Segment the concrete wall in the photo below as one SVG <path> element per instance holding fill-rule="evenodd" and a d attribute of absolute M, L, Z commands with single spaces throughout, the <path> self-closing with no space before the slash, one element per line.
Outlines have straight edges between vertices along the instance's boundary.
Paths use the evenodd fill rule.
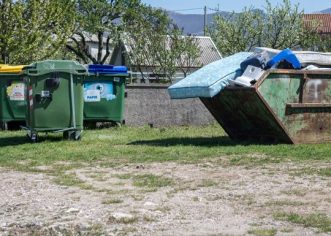
<path fill-rule="evenodd" d="M 179 125 L 204 125 L 216 122 L 215 120 L 199 99 L 193 99 L 171 100 L 167 90 L 168 85 L 141 84 L 137 85 L 129 85 L 126 89 L 127 95 L 125 109 L 125 123 L 128 125 L 140 126 L 141 125 L 152 125 L 156 127 Z"/>

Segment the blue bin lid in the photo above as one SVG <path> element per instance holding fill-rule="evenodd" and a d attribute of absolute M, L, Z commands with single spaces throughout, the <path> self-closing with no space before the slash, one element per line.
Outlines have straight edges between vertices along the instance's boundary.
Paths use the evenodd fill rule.
<path fill-rule="evenodd" d="M 126 74 L 128 73 L 128 69 L 126 66 L 122 66 L 106 65 L 100 65 L 95 64 L 91 65 L 88 65 L 88 71 L 89 73 L 102 74 Z"/>

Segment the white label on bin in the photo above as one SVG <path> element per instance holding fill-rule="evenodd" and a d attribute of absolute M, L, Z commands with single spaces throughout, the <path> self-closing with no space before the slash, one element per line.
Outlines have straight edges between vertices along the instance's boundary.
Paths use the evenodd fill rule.
<path fill-rule="evenodd" d="M 90 91 L 95 91 L 95 90 L 99 91 L 100 96 L 100 100 L 104 99 L 108 101 L 110 101 L 116 99 L 116 95 L 114 93 L 114 87 L 113 82 L 101 82 L 95 83 L 87 82 L 89 83 L 84 83 L 84 97 L 86 97 L 87 92 Z M 85 100 L 86 102 L 86 99 Z"/>
<path fill-rule="evenodd" d="M 42 91 L 41 92 L 41 97 L 50 97 L 50 91 L 44 90 Z"/>
<path fill-rule="evenodd" d="M 87 102 L 100 102 L 100 90 L 86 90 L 84 94 L 84 101 Z"/>
<path fill-rule="evenodd" d="M 24 83 L 20 83 L 14 82 L 9 86 L 7 88 L 7 95 L 8 95 L 10 100 L 15 101 L 24 101 L 25 99 L 24 100 L 25 87 Z"/>

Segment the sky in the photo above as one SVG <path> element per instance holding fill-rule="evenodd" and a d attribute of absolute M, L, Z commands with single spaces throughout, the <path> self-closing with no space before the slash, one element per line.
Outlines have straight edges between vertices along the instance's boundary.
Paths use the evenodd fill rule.
<path fill-rule="evenodd" d="M 169 10 L 175 11 L 179 13 L 188 14 L 203 14 L 203 7 L 206 6 L 209 8 L 208 13 L 214 12 L 210 9 L 216 9 L 218 8 L 222 11 L 231 11 L 240 12 L 244 7 L 248 7 L 252 6 L 255 8 L 263 9 L 265 5 L 265 0 L 203 0 L 142 0 L 142 2 L 155 7 L 160 7 Z M 307 13 L 311 13 L 326 9 L 331 7 L 331 0 L 292 0 L 291 3 L 295 4 L 299 3 L 300 9 L 303 9 Z M 274 5 L 282 2 L 282 0 L 268 0 Z"/>

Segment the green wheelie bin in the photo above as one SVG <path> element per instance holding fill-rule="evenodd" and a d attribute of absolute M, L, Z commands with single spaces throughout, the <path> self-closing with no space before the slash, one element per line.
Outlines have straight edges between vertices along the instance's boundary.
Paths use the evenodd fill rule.
<path fill-rule="evenodd" d="M 26 104 L 24 93 L 25 93 L 25 87 L 22 79 L 19 73 L 22 71 L 23 65 L 14 66 L 6 65 L 0 65 L 0 127 L 3 131 L 8 129 L 8 124 L 18 124 L 17 126 L 24 124 L 25 120 Z"/>
<path fill-rule="evenodd" d="M 101 65 L 88 65 L 89 76 L 84 81 L 84 120 L 86 124 L 92 124 L 93 126 L 98 122 L 109 122 L 122 123 L 124 119 L 123 112 L 124 114 L 125 81 L 128 76 L 128 71 L 127 67 L 123 66 Z"/>
<path fill-rule="evenodd" d="M 79 140 L 83 129 L 83 81 L 87 73 L 86 68 L 77 62 L 68 60 L 47 60 L 34 63 L 27 67 L 23 68 L 23 74 L 26 85 L 27 111 L 26 117 L 28 136 L 32 142 L 38 141 L 38 132 L 63 132 L 64 138 L 75 140 Z"/>

